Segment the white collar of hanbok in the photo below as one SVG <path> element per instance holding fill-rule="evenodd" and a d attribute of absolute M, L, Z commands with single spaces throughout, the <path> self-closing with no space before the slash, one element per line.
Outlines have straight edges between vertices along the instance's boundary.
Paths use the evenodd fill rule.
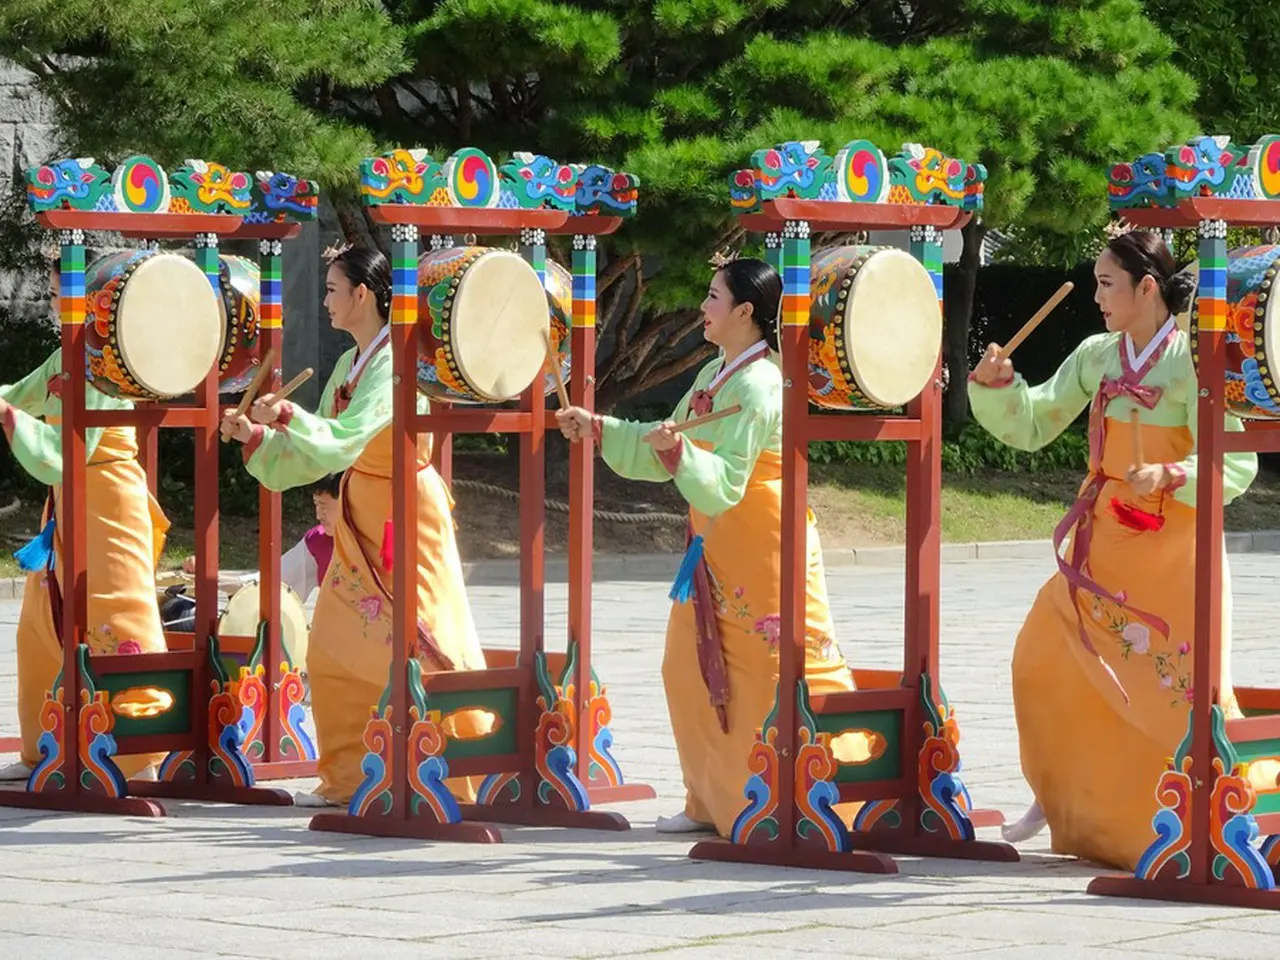
<path fill-rule="evenodd" d="M 741 353 L 732 363 L 722 367 L 705 389 L 710 392 L 714 390 L 738 369 L 768 352 L 769 346 L 765 340 L 761 340 Z"/>
<path fill-rule="evenodd" d="M 360 352 L 343 382 L 348 385 L 356 379 L 365 365 L 378 349 L 389 337 L 390 325 L 385 324 L 365 351 Z"/>
<path fill-rule="evenodd" d="M 1176 319 L 1171 315 L 1165 323 L 1145 346 L 1140 354 L 1136 354 L 1133 340 L 1129 333 L 1125 333 L 1124 338 L 1130 369 L 1137 371 L 1142 368 L 1174 329 L 1176 325 Z"/>

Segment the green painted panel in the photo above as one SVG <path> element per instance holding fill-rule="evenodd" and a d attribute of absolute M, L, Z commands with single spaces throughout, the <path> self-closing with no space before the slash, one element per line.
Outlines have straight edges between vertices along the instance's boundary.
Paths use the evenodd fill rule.
<path fill-rule="evenodd" d="M 843 764 L 838 766 L 835 780 L 839 783 L 858 783 L 886 779 L 898 779 L 901 775 L 901 743 L 903 710 L 880 710 L 817 715 L 818 731 L 835 735 L 850 729 L 867 730 L 880 734 L 886 741 L 884 750 L 880 757 L 867 763 L 853 765 Z"/>
<path fill-rule="evenodd" d="M 442 716 L 447 716 L 457 710 L 472 707 L 485 709 L 498 715 L 501 719 L 501 727 L 495 734 L 478 740 L 448 740 L 445 752 L 445 760 L 514 753 L 518 752 L 517 726 L 517 690 L 505 689 L 428 694 L 429 709 L 440 711 Z"/>
<path fill-rule="evenodd" d="M 112 674 L 95 679 L 99 689 L 108 691 L 108 699 L 129 688 L 152 686 L 167 690 L 173 695 L 175 702 L 172 708 L 163 714 L 150 718 L 128 718 L 116 715 L 113 734 L 118 738 L 133 736 L 187 733 L 191 732 L 190 716 L 191 710 L 191 672 L 186 670 L 168 670 Z"/>
<path fill-rule="evenodd" d="M 1236 751 L 1238 760 L 1246 763 L 1261 760 L 1280 758 L 1280 739 L 1273 738 L 1265 740 L 1238 742 L 1233 741 L 1232 744 Z M 1253 812 L 1255 815 L 1280 813 L 1280 790 L 1266 793 L 1258 792 Z M 1271 711 L 1262 711 L 1260 715 L 1265 715 Z"/>
<path fill-rule="evenodd" d="M 1255 760 L 1267 758 L 1280 758 L 1280 739 L 1267 739 L 1269 740 L 1250 741 L 1241 743 L 1232 741 L 1240 762 L 1251 762 Z"/>
<path fill-rule="evenodd" d="M 1242 712 L 1245 717 L 1264 716 L 1273 716 L 1280 714 L 1280 710 L 1272 708 L 1241 707 Z"/>
<path fill-rule="evenodd" d="M 1255 815 L 1280 813 L 1280 791 L 1258 794 L 1253 812 Z"/>

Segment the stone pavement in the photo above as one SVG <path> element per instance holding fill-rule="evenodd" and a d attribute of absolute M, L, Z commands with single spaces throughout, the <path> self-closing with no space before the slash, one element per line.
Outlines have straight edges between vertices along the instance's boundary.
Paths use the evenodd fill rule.
<path fill-rule="evenodd" d="M 1280 935 L 1280 916 L 1219 908 L 1104 900 L 1083 894 L 1094 868 L 1050 855 L 1043 835 L 1023 848 L 1023 863 L 1004 865 L 904 858 L 895 878 L 697 862 L 686 859 L 689 841 L 658 837 L 651 827 L 656 816 L 679 808 L 680 784 L 658 677 L 667 605 L 663 583 L 619 582 L 596 584 L 597 669 L 612 692 L 618 758 L 629 778 L 654 784 L 659 801 L 619 806 L 634 826 L 624 834 L 509 828 L 502 846 L 455 846 L 311 833 L 302 809 L 265 810 L 170 802 L 167 820 L 116 819 L 0 810 L 0 955 L 18 958 L 376 958 L 669 956 L 734 958 L 776 956 L 898 958 L 952 956 L 1011 958 L 1232 957 L 1262 953 L 1265 935 Z M 1013 636 L 1052 563 L 1046 554 L 1039 559 L 946 563 L 943 574 L 943 680 L 962 724 L 966 778 L 976 801 L 1016 817 L 1031 797 L 1019 774 L 1007 668 Z M 852 567 L 830 570 L 829 587 L 845 652 L 861 666 L 899 667 L 903 577 L 897 568 Z M 1280 657 L 1269 622 L 1280 554 L 1232 557 L 1236 619 L 1235 677 L 1263 684 L 1280 682 Z M 478 619 L 494 644 L 515 645 L 517 617 L 514 588 L 475 585 L 471 595 Z M 14 733 L 14 632 L 19 604 L 0 601 L 0 733 Z M 548 589 L 548 635 L 555 644 L 564 634 L 564 586 Z"/>

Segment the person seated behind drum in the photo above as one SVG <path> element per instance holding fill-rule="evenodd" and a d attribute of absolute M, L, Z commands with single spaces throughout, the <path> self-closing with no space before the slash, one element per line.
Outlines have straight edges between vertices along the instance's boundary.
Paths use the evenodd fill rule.
<path fill-rule="evenodd" d="M 155 588 L 155 571 L 169 523 L 148 489 L 146 474 L 138 461 L 137 433 L 132 426 L 87 429 L 83 496 L 87 506 L 84 529 L 78 533 L 85 546 L 88 604 L 86 641 L 93 655 L 159 653 L 166 651 Z M 21 759 L 0 769 L 0 780 L 25 780 L 40 762 L 41 710 L 47 692 L 63 667 L 61 620 L 64 553 L 58 524 L 49 517 L 63 514 L 61 418 L 62 354 L 59 348 L 36 370 L 15 384 L 0 386 L 0 424 L 14 456 L 26 471 L 50 488 L 39 537 L 17 553 L 23 569 L 28 571 L 17 633 L 18 714 L 22 738 Z M 163 753 L 114 758 L 125 777 L 153 779 Z M 111 398 L 87 383 L 84 407 L 93 410 L 132 409 L 131 402 Z M 169 694 L 148 688 L 133 699 L 140 712 L 169 709 Z M 56 261 L 51 267 L 52 304 L 58 311 L 60 278 Z"/>
<path fill-rule="evenodd" d="M 308 530 L 302 537 L 281 559 L 281 582 L 292 589 L 304 604 L 308 601 L 313 591 L 317 589 L 333 555 L 333 532 L 340 506 L 339 499 L 342 474 L 331 474 L 314 484 L 311 489 L 317 525 Z M 183 560 L 184 573 L 195 574 L 195 556 Z"/>
<path fill-rule="evenodd" d="M 662 676 L 686 791 L 684 811 L 657 820 L 657 831 L 673 833 L 714 830 L 727 837 L 747 801 L 743 793 L 751 772 L 748 761 L 757 730 L 774 705 L 779 674 L 781 509 L 782 375 L 770 352 L 777 349 L 777 320 L 783 289 L 780 274 L 762 260 L 738 259 L 717 269 L 702 307 L 705 340 L 722 348 L 722 355 L 704 366 L 668 421 L 647 424 L 593 415 L 575 406 L 556 413 L 562 431 L 570 441 L 596 440 L 606 463 L 623 477 L 658 482 L 671 480 L 689 503 L 689 548 L 672 596 L 691 588 L 691 602 L 674 602 L 667 627 Z M 834 636 L 817 527 L 811 512 L 808 516 L 804 637 L 805 675 L 814 694 L 854 690 L 853 678 Z M 839 759 L 864 762 L 870 755 L 865 735 L 848 733 L 832 745 Z M 740 412 L 710 424 L 675 434 L 672 423 L 736 405 Z M 835 809 L 847 822 L 856 808 L 841 804 Z"/>
<path fill-rule="evenodd" d="M 352 334 L 357 345 L 339 358 L 314 415 L 270 394 L 258 398 L 248 418 L 227 410 L 221 434 L 244 444 L 246 469 L 269 489 L 278 490 L 314 482 L 326 474 L 348 471 L 334 525 L 333 563 L 321 583 L 310 633 L 307 666 L 318 745 L 320 786 L 315 793 L 296 795 L 295 802 L 303 806 L 346 805 L 363 780 L 364 729 L 389 680 L 393 630 L 391 580 L 394 536 L 414 536 L 418 541 L 416 656 L 427 671 L 482 669 L 486 663 L 467 599 L 447 488 L 431 464 L 431 434 L 420 434 L 411 476 L 416 478 L 418 509 L 408 532 L 392 529 L 392 358 L 389 346 L 392 282 L 389 262 L 376 248 L 348 248 L 331 257 L 325 303 L 334 327 Z M 486 736 L 492 728 L 492 715 L 482 710 L 461 710 L 444 719 L 447 734 L 464 738 Z M 474 803 L 479 777 L 454 777 L 445 782 L 465 801 Z M 418 397 L 418 413 L 426 413 L 427 401 Z"/>

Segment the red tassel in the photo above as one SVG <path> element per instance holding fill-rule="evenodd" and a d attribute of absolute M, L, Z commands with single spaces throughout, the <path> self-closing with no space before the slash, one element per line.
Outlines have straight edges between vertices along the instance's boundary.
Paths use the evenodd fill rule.
<path fill-rule="evenodd" d="M 380 561 L 385 571 L 389 573 L 393 570 L 394 550 L 394 531 L 392 520 L 388 519 L 385 523 L 380 553 Z"/>
<path fill-rule="evenodd" d="M 1158 531 L 1162 529 L 1165 523 L 1163 515 L 1152 514 L 1129 503 L 1125 503 L 1113 497 L 1110 503 L 1111 512 L 1122 525 L 1130 529 L 1141 531 Z"/>

